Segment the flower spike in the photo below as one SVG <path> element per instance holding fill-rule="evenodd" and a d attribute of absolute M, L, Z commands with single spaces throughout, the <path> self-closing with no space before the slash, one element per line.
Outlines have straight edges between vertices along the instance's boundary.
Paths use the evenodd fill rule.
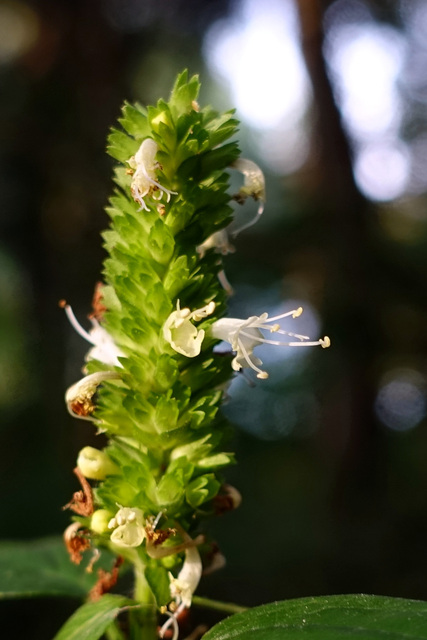
<path fill-rule="evenodd" d="M 244 184 L 234 198 L 239 204 L 243 204 L 249 196 L 255 200 L 260 202 L 257 213 L 251 221 L 234 231 L 231 235 L 235 238 L 242 231 L 252 226 L 258 221 L 264 210 L 264 206 L 266 197 L 265 192 L 265 181 L 264 174 L 256 163 L 248 159 L 240 158 L 230 166 L 244 174 Z"/>
<path fill-rule="evenodd" d="M 298 318 L 304 309 L 300 308 L 271 318 L 265 312 L 259 316 L 251 316 L 245 320 L 234 318 L 222 318 L 212 324 L 209 331 L 213 337 L 229 343 L 236 354 L 232 362 L 232 367 L 236 372 L 245 367 L 249 367 L 255 371 L 258 379 L 268 379 L 268 373 L 260 368 L 262 361 L 253 355 L 253 349 L 260 344 L 269 344 L 277 346 L 290 346 L 294 347 L 305 346 L 321 346 L 325 348 L 330 347 L 330 340 L 327 336 L 317 341 L 311 341 L 309 337 L 282 330 L 276 320 L 288 317 Z M 298 341 L 286 342 L 266 339 L 261 331 L 263 330 L 296 338 Z M 272 321 L 276 324 L 271 325 Z"/>
<path fill-rule="evenodd" d="M 180 300 L 177 300 L 176 311 L 172 312 L 166 321 L 163 327 L 163 335 L 165 339 L 175 351 L 190 358 L 195 357 L 200 354 L 202 344 L 205 334 L 205 330 L 199 330 L 192 324 L 192 320 L 199 321 L 212 314 L 215 309 L 215 302 L 212 301 L 203 307 L 192 312 L 188 308 L 180 309 Z"/>
<path fill-rule="evenodd" d="M 155 180 L 156 174 L 156 170 L 161 169 L 161 166 L 155 159 L 158 149 L 156 142 L 151 138 L 146 138 L 141 144 L 136 154 L 127 161 L 133 171 L 131 186 L 131 192 L 134 200 L 141 205 L 140 210 L 144 210 L 148 211 L 149 209 L 144 200 L 144 197 L 149 196 L 156 200 L 161 200 L 165 193 L 169 203 L 171 195 L 175 195 L 178 193 L 167 189 Z M 159 192 L 156 198 L 153 193 L 157 191 Z"/>

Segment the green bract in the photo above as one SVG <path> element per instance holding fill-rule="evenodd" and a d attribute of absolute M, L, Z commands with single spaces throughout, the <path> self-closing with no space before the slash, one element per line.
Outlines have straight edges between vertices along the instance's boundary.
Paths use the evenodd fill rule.
<path fill-rule="evenodd" d="M 224 308 L 225 295 L 216 277 L 219 268 L 218 257 L 210 255 L 201 259 L 196 249 L 207 237 L 230 222 L 232 213 L 229 203 L 227 167 L 239 156 L 236 142 L 223 144 L 235 132 L 237 124 L 232 111 L 220 116 L 208 108 L 200 110 L 195 102 L 200 87 L 196 76 L 188 80 L 185 71 L 177 80 L 169 102 L 161 100 L 147 111 L 138 106 L 125 105 L 120 123 L 125 131 L 113 130 L 109 138 L 109 153 L 122 164 L 116 171 L 117 188 L 107 211 L 111 218 L 111 228 L 104 233 L 105 245 L 110 257 L 105 261 L 104 276 L 106 284 L 114 291 L 114 306 L 104 302 L 107 308 L 101 323 L 127 357 L 119 359 L 123 369 L 121 383 L 105 385 L 100 394 L 95 416 L 101 427 L 114 440 L 108 454 L 126 473 L 111 477 L 96 490 L 100 506 L 110 506 L 129 496 L 125 506 L 140 507 L 146 516 L 163 510 L 169 519 L 187 519 L 193 516 L 194 506 L 213 499 L 220 485 L 211 472 L 233 459 L 228 453 L 216 458 L 222 430 L 221 420 L 216 417 L 222 394 L 214 388 L 231 375 L 228 359 L 212 357 L 212 343 L 202 344 L 200 355 L 190 360 L 174 351 L 164 339 L 162 328 L 179 301 L 182 308 L 197 309 L 214 300 L 217 308 L 207 321 L 217 319 Z M 157 144 L 155 179 L 166 189 L 177 193 L 169 199 L 156 200 L 159 188 L 143 199 L 148 210 L 142 210 L 132 195 L 129 159 L 135 156 L 143 140 L 150 139 Z M 182 457 L 171 461 L 171 454 L 180 446 L 190 446 L 204 437 L 204 459 L 213 458 L 208 473 L 184 452 Z M 105 367 L 93 360 L 87 369 L 93 372 Z M 199 385 L 199 370 L 209 374 L 203 386 Z M 204 485 L 210 490 L 196 491 L 194 487 Z M 201 330 L 206 322 L 197 324 Z"/>

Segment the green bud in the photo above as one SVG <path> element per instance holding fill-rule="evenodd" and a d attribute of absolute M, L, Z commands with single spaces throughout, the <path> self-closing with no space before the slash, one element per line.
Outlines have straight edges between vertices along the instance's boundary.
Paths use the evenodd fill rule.
<path fill-rule="evenodd" d="M 109 531 L 108 525 L 113 515 L 111 512 L 106 509 L 97 509 L 93 514 L 91 518 L 90 527 L 93 532 L 99 534 L 105 533 Z"/>
<path fill-rule="evenodd" d="M 105 452 L 89 446 L 85 446 L 79 453 L 77 461 L 77 465 L 82 474 L 89 479 L 100 480 L 104 480 L 107 475 L 111 475 L 117 473 L 118 469 Z"/>

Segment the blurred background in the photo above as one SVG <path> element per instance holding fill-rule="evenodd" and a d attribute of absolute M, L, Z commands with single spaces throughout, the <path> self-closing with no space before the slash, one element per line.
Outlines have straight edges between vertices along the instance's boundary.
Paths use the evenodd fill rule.
<path fill-rule="evenodd" d="M 235 253 L 226 257 L 226 273 L 237 294 L 230 300 L 230 315 L 243 317 L 267 311 L 274 315 L 303 305 L 305 314 L 288 327 L 316 338 L 328 334 L 333 344 L 329 350 L 263 347 L 257 350 L 271 376 L 251 387 L 242 376 L 233 381 L 224 411 L 236 427 L 234 445 L 240 464 L 226 476 L 243 494 L 242 508 L 208 525 L 227 558 L 227 568 L 203 580 L 199 594 L 251 606 L 273 600 L 315 595 L 358 592 L 427 599 L 427 208 L 427 3 L 423 0 L 73 0 L 0 0 L 0 488 L 2 500 L 1 539 L 29 539 L 64 531 L 70 517 L 60 509 L 77 487 L 71 471 L 80 447 L 97 443 L 90 425 L 67 416 L 63 401 L 64 389 L 78 378 L 87 345 L 71 330 L 57 301 L 66 297 L 84 324 L 104 256 L 99 234 L 108 222 L 103 210 L 111 189 L 112 160 L 105 154 L 105 138 L 125 99 L 146 104 L 168 95 L 176 74 L 186 67 L 202 79 L 201 104 L 211 103 L 216 109 L 238 108 L 242 154 L 257 161 L 267 176 L 267 206 L 261 221 L 237 237 Z M 9 638 L 49 639 L 76 606 L 75 602 L 42 601 L 1 604 L 2 623 L 10 626 Z M 235 226 L 244 224 L 257 210 L 254 202 L 236 210 Z"/>

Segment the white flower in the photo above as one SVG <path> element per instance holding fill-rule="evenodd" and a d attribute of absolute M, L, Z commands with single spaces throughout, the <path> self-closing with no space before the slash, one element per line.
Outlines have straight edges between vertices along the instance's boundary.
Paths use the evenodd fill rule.
<path fill-rule="evenodd" d="M 202 573 L 202 564 L 199 552 L 195 546 L 193 546 L 186 549 L 185 554 L 185 561 L 176 579 L 169 573 L 170 581 L 170 591 L 172 596 L 178 604 L 187 608 L 191 607 L 192 597 L 199 583 Z"/>
<path fill-rule="evenodd" d="M 178 628 L 177 619 L 183 610 L 190 607 L 192 602 L 192 597 L 199 583 L 202 573 L 202 565 L 199 552 L 195 546 L 189 546 L 185 552 L 185 560 L 177 578 L 169 573 L 171 597 L 175 600 L 177 607 L 173 613 L 166 612 L 169 618 L 159 631 L 160 638 L 163 638 L 167 629 L 172 625 L 174 628 L 173 640 L 178 639 Z M 191 539 L 186 534 L 186 538 Z"/>
<path fill-rule="evenodd" d="M 171 191 L 162 186 L 156 179 L 156 171 L 162 167 L 155 159 L 158 149 L 156 142 L 150 138 L 146 138 L 141 144 L 136 154 L 127 161 L 133 171 L 131 186 L 132 197 L 141 205 L 141 209 L 149 210 L 143 198 L 149 196 L 154 197 L 154 192 L 159 190 L 159 195 L 155 200 L 160 200 L 165 192 L 167 198 L 167 202 L 169 202 L 171 194 L 176 194 L 177 192 Z"/>
<path fill-rule="evenodd" d="M 264 175 L 259 166 L 251 160 L 240 158 L 230 166 L 244 174 L 244 183 L 237 195 L 233 198 L 242 205 L 248 197 L 252 197 L 254 200 L 260 202 L 256 216 L 248 223 L 233 232 L 233 237 L 236 237 L 242 230 L 246 229 L 256 223 L 263 212 L 266 197 L 265 190 L 265 180 Z"/>
<path fill-rule="evenodd" d="M 66 304 L 62 305 L 71 324 L 78 334 L 93 345 L 85 357 L 86 361 L 91 360 L 97 360 L 107 365 L 121 367 L 118 357 L 125 357 L 125 355 L 117 346 L 110 335 L 99 323 L 95 318 L 90 318 L 93 327 L 87 332 L 80 324 L 76 318 L 70 305 Z"/>
<path fill-rule="evenodd" d="M 205 334 L 205 330 L 198 330 L 192 323 L 193 320 L 198 321 L 212 314 L 215 309 L 215 303 L 212 301 L 205 306 L 192 312 L 188 308 L 180 309 L 180 304 L 178 299 L 176 310 L 170 314 L 163 327 L 163 335 L 165 339 L 175 351 L 187 357 L 194 357 L 199 355 Z"/>
<path fill-rule="evenodd" d="M 99 385 L 106 380 L 119 379 L 120 375 L 113 371 L 100 371 L 86 376 L 79 381 L 68 388 L 65 395 L 65 400 L 69 413 L 74 417 L 92 421 L 91 415 L 95 409 L 95 405 L 93 401 L 93 397 Z"/>
<path fill-rule="evenodd" d="M 317 341 L 310 341 L 309 337 L 281 330 L 276 321 L 289 316 L 295 318 L 301 315 L 303 310 L 300 306 L 298 309 L 270 318 L 266 312 L 258 316 L 252 316 L 246 319 L 228 318 L 223 318 L 213 323 L 210 329 L 210 334 L 215 338 L 229 343 L 236 354 L 232 362 L 232 366 L 235 371 L 239 371 L 244 367 L 250 367 L 257 373 L 257 377 L 261 379 L 268 379 L 268 373 L 257 366 L 262 365 L 262 361 L 253 355 L 253 349 L 260 344 L 268 344 L 280 346 L 290 346 L 294 347 L 319 345 L 325 348 L 330 347 L 330 340 L 327 336 Z M 287 335 L 296 338 L 297 342 L 281 342 L 264 338 L 262 330 Z M 270 325 L 273 321 L 276 324 Z"/>
<path fill-rule="evenodd" d="M 201 244 L 196 247 L 197 253 L 203 258 L 207 250 L 211 249 L 215 249 L 215 253 L 219 253 L 223 255 L 227 255 L 229 253 L 234 253 L 235 247 L 229 243 L 227 231 L 223 228 L 222 230 L 215 232 L 210 236 Z"/>
<path fill-rule="evenodd" d="M 112 542 L 118 546 L 127 547 L 136 547 L 142 544 L 146 534 L 143 524 L 143 512 L 138 508 L 133 508 L 121 507 L 114 517 L 108 522 L 108 529 L 114 529 L 110 538 Z"/>

